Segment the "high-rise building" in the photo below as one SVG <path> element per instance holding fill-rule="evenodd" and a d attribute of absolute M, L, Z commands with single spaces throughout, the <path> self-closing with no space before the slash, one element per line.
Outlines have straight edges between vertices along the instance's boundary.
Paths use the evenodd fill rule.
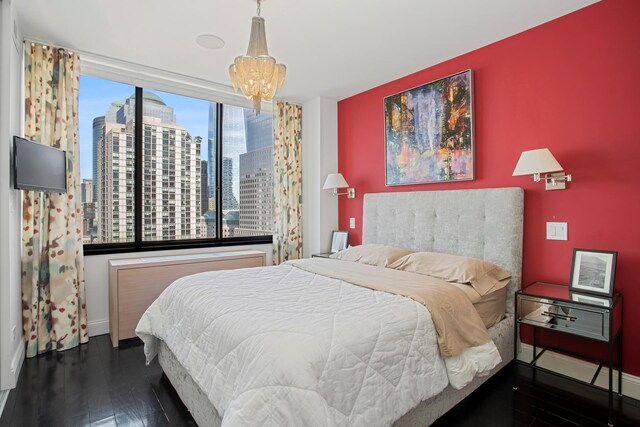
<path fill-rule="evenodd" d="M 143 240 L 171 240 L 200 237 L 201 199 L 201 137 L 192 138 L 184 127 L 176 124 L 173 108 L 168 106 L 155 93 L 144 91 L 143 138 Z M 101 243 L 133 241 L 134 237 L 134 144 L 135 96 L 114 104 L 105 115 L 103 135 L 99 137 L 96 153 L 97 173 L 97 241 Z M 113 106 L 120 106 L 114 113 Z"/>
<path fill-rule="evenodd" d="M 273 150 L 270 146 L 245 153 L 240 156 L 240 188 L 239 217 L 239 228 L 235 230 L 236 235 L 248 236 L 273 234 L 273 169 L 274 165 Z"/>
<path fill-rule="evenodd" d="M 233 210 L 237 210 L 239 207 L 238 201 L 234 194 L 233 189 L 233 166 L 234 162 L 232 158 L 224 157 L 222 165 L 222 203 L 223 211 Z"/>
<path fill-rule="evenodd" d="M 200 238 L 216 238 L 216 223 L 217 225 L 216 210 L 208 210 L 201 218 L 200 227 L 201 231 Z"/>
<path fill-rule="evenodd" d="M 182 126 L 162 122 L 162 119 L 155 117 L 144 117 L 143 138 L 144 149 L 143 158 L 143 241 L 164 240 L 192 239 L 200 237 L 201 169 L 201 138 L 193 138 Z"/>
<path fill-rule="evenodd" d="M 144 103 L 143 108 L 143 116 L 157 118 L 164 124 L 176 124 L 176 116 L 172 107 L 168 107 L 160 97 L 154 93 L 149 91 L 144 91 L 143 94 Z M 121 107 L 117 109 L 116 116 L 116 121 L 119 123 L 126 123 L 135 118 L 135 93 L 128 98 L 120 103 L 122 103 Z"/>
<path fill-rule="evenodd" d="M 222 176 L 222 201 L 223 211 L 240 210 L 241 186 L 240 172 L 241 156 L 248 151 L 252 151 L 272 146 L 272 117 L 270 113 L 264 113 L 257 116 L 251 110 L 231 105 L 224 105 L 222 121 L 222 149 L 223 153 Z M 211 102 L 209 106 L 208 141 L 208 177 L 210 197 L 216 196 L 217 120 L 218 104 Z M 256 154 L 248 157 L 268 158 L 268 153 Z M 248 166 L 255 168 L 265 168 L 264 161 L 260 165 Z M 271 221 L 262 217 L 258 222 L 262 223 Z"/>
<path fill-rule="evenodd" d="M 112 103 L 106 112 L 104 117 L 106 122 L 116 123 L 117 121 L 117 112 L 124 106 L 125 102 L 125 100 L 119 100 Z M 124 124 L 126 123 L 121 123 Z"/>
<path fill-rule="evenodd" d="M 208 168 L 207 172 L 208 176 L 208 186 L 211 198 L 215 195 L 217 186 L 216 183 L 217 175 L 216 171 L 217 165 L 217 103 L 213 102 L 209 102 L 208 127 L 208 137 L 207 141 L 208 155 Z"/>
<path fill-rule="evenodd" d="M 91 243 L 94 237 L 94 230 L 95 208 L 93 189 L 93 183 L 91 179 L 83 179 L 81 183 L 81 205 L 83 213 L 82 222 L 83 243 Z"/>
<path fill-rule="evenodd" d="M 95 208 L 96 204 L 93 202 L 82 203 L 83 218 L 82 221 L 83 243 L 90 244 L 88 243 L 93 243 L 96 237 L 94 228 L 95 220 Z"/>
<path fill-rule="evenodd" d="M 274 169 L 273 148 L 273 122 L 271 114 L 267 113 L 256 115 L 251 110 L 245 110 L 246 136 L 247 152 L 240 155 L 239 175 L 240 185 L 239 216 L 239 226 L 234 232 L 236 236 L 250 236 L 271 234 L 273 230 L 273 173 Z"/>
<path fill-rule="evenodd" d="M 97 161 L 98 157 L 98 140 L 104 136 L 104 130 L 105 122 L 117 123 L 117 111 L 122 108 L 125 103 L 125 100 L 120 100 L 112 103 L 105 113 L 105 115 L 94 118 L 93 123 L 93 150 L 92 154 L 93 166 L 93 174 L 92 178 L 93 182 L 93 194 L 94 202 L 97 202 L 97 190 L 98 180 L 97 182 L 98 165 Z M 125 122 L 121 122 L 121 124 L 126 124 Z"/>
<path fill-rule="evenodd" d="M 222 238 L 238 236 L 235 232 L 239 225 L 239 213 L 237 209 L 233 210 L 230 210 L 223 214 L 222 223 Z"/>
<path fill-rule="evenodd" d="M 83 179 L 81 183 L 81 203 L 85 203 L 92 202 L 93 200 L 93 181 L 90 179 Z"/>
<path fill-rule="evenodd" d="M 226 209 L 238 209 L 237 202 L 239 198 L 239 155 L 247 151 L 244 108 L 231 105 L 224 105 L 223 112 L 222 135 L 222 154 L 223 158 L 231 158 L 231 173 L 232 181 L 231 190 L 236 204 L 235 208 L 228 205 L 223 204 L 223 208 Z M 223 187 L 223 203 L 226 197 L 231 200 L 231 196 L 225 196 Z M 223 163 L 223 176 L 226 172 L 226 167 Z"/>
<path fill-rule="evenodd" d="M 206 160 L 202 160 L 201 163 L 201 181 L 200 179 L 201 185 L 201 204 L 200 202 L 201 210 L 201 216 L 209 209 L 208 202 L 209 197 L 208 176 L 208 163 Z"/>
<path fill-rule="evenodd" d="M 93 119 L 93 151 L 92 155 L 93 171 L 92 181 L 93 189 L 92 193 L 94 198 L 98 197 L 97 196 L 97 190 L 96 186 L 98 181 L 97 182 L 98 165 L 97 160 L 98 146 L 98 142 L 103 136 L 104 132 L 105 116 L 100 116 Z M 93 200 L 95 203 L 95 199 Z"/>
<path fill-rule="evenodd" d="M 134 206 L 133 171 L 134 165 L 133 120 L 125 125 L 117 123 L 105 122 L 104 135 L 98 139 L 97 156 L 98 171 L 97 176 L 97 204 L 96 209 L 97 243 L 115 243 L 133 241 L 134 235 Z"/>
<path fill-rule="evenodd" d="M 263 112 L 257 116 L 252 110 L 245 109 L 244 114 L 246 133 L 246 150 L 247 152 L 265 148 L 269 148 L 273 149 L 273 115 L 269 112 Z"/>

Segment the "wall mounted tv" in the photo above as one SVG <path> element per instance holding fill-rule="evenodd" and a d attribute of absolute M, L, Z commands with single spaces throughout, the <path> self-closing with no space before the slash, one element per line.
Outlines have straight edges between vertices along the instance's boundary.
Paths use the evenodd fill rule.
<path fill-rule="evenodd" d="M 13 153 L 14 177 L 14 188 L 17 189 L 59 193 L 66 193 L 66 152 L 62 150 L 31 141 L 14 135 L 14 149 Z"/>

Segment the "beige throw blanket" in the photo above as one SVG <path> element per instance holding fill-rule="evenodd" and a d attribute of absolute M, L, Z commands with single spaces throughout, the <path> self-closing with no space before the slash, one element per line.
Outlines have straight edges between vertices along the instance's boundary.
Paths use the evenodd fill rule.
<path fill-rule="evenodd" d="M 430 313 L 436 329 L 440 353 L 443 358 L 459 355 L 463 350 L 489 342 L 491 339 L 479 315 L 466 295 L 460 290 L 443 280 L 428 276 L 358 263 L 331 259 L 313 258 L 287 262 L 293 266 L 312 273 L 333 278 L 366 288 L 404 296 L 412 299 L 424 305 Z"/>

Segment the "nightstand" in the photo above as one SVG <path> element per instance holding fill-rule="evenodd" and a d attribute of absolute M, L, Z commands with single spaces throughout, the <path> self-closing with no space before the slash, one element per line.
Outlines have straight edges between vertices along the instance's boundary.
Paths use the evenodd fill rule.
<path fill-rule="evenodd" d="M 326 258 L 330 258 L 330 256 L 334 253 L 332 252 L 326 252 L 324 253 L 312 254 L 312 259 L 313 257 Z"/>
<path fill-rule="evenodd" d="M 616 292 L 612 298 L 570 291 L 568 286 L 536 282 L 516 292 L 515 297 L 515 323 L 514 358 L 516 362 L 530 367 L 594 386 L 602 367 L 606 365 L 609 369 L 608 389 L 609 399 L 609 426 L 613 426 L 613 389 L 614 347 L 616 340 L 618 347 L 618 393 L 621 397 L 622 357 L 622 295 Z M 538 353 L 537 332 L 539 328 L 585 338 L 606 344 L 608 348 L 608 360 L 604 361 L 592 358 L 578 352 L 572 352 L 546 346 Z M 599 364 L 591 382 L 586 382 L 572 378 L 537 365 L 538 360 L 548 349 L 590 360 Z M 520 324 L 533 326 L 533 356 L 530 362 L 518 361 L 518 333 Z"/>

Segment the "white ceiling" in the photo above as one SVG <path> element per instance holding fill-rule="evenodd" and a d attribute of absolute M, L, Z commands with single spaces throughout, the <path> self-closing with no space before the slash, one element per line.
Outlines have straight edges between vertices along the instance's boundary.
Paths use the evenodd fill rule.
<path fill-rule="evenodd" d="M 288 67 L 288 76 L 281 93 L 281 97 L 302 101 L 318 96 L 342 99 L 528 29 L 596 2 L 597 0 L 269 0 L 262 0 L 262 16 L 266 18 L 267 39 L 271 55 Z M 251 18 L 255 13 L 255 0 L 14 0 L 17 4 L 20 27 L 25 37 L 208 80 L 229 85 L 227 70 L 234 57 L 246 52 Z M 195 38 L 202 33 L 212 33 L 224 39 L 226 44 L 222 50 L 207 50 L 195 44 Z"/>

